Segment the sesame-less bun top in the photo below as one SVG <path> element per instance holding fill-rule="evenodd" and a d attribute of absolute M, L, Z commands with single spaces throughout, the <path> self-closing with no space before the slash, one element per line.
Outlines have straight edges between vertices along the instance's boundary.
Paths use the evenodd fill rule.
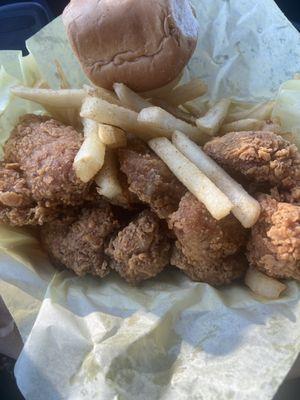
<path fill-rule="evenodd" d="M 86 75 L 95 85 L 110 89 L 115 82 L 121 82 L 127 85 L 132 89 L 138 91 L 146 91 L 162 87 L 176 78 L 188 62 L 196 47 L 198 31 L 198 24 L 190 4 L 188 0 L 72 0 L 63 12 L 63 19 L 72 47 L 79 60 Z"/>

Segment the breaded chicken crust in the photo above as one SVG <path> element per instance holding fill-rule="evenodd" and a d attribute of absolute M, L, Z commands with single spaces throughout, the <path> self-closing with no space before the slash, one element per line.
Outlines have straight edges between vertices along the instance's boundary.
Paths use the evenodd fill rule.
<path fill-rule="evenodd" d="M 246 178 L 251 182 L 255 182 L 261 184 L 265 184 L 270 188 L 276 186 L 290 190 L 299 186 L 300 180 L 300 155 L 295 145 L 287 141 L 280 136 L 271 132 L 259 131 L 252 131 L 248 132 L 234 132 L 218 137 L 207 143 L 204 147 L 204 151 L 226 170 L 232 175 Z"/>
<path fill-rule="evenodd" d="M 104 252 L 107 246 L 111 236 L 119 227 L 119 222 L 115 217 L 109 204 L 104 203 L 98 207 L 84 208 L 76 212 L 75 208 L 68 213 L 41 227 L 41 241 L 44 247 L 54 264 L 58 266 L 63 266 L 74 271 L 77 275 L 82 276 L 89 274 L 100 277 L 103 277 L 109 273 L 108 262 Z"/>
<path fill-rule="evenodd" d="M 187 275 L 194 280 L 208 283 L 212 285 L 220 285 L 227 284 L 240 277 L 244 274 L 246 267 L 245 261 L 241 254 L 243 247 L 246 243 L 247 236 L 247 232 L 234 217 L 230 215 L 219 221 L 215 220 L 210 214 L 202 203 L 197 200 L 191 193 L 187 193 L 182 199 L 179 205 L 179 209 L 169 217 L 168 222 L 169 228 L 172 229 L 176 237 L 176 242 L 171 260 L 171 264 L 179 268 Z"/>
<path fill-rule="evenodd" d="M 250 265 L 259 269 L 271 277 L 280 278 L 291 278 L 300 280 L 300 206 L 279 202 L 270 196 L 263 194 L 258 196 L 262 211 L 259 219 L 252 229 L 251 236 L 248 245 L 247 257 Z"/>
<path fill-rule="evenodd" d="M 14 226 L 37 225 L 41 225 L 55 217 L 58 211 L 57 207 L 45 207 L 42 202 L 36 202 L 32 199 L 30 190 L 29 189 L 18 164 L 8 164 L 0 163 L 0 222 Z"/>
<path fill-rule="evenodd" d="M 186 191 L 183 185 L 177 179 L 162 160 L 161 160 L 149 149 L 141 144 L 134 144 L 134 146 L 119 150 L 119 158 L 121 171 L 127 176 L 130 191 L 137 195 L 139 200 L 149 205 L 152 210 L 161 218 L 165 218 L 177 209 L 181 198 Z"/>
<path fill-rule="evenodd" d="M 159 273 L 168 265 L 170 258 L 170 242 L 167 235 L 166 229 L 162 226 L 162 222 L 152 211 L 144 211 L 126 227 L 119 232 L 115 238 L 111 240 L 109 247 L 106 252 L 111 258 L 111 267 L 115 269 L 127 282 L 135 284 L 155 276 Z"/>
<path fill-rule="evenodd" d="M 73 162 L 76 155 L 82 144 L 82 135 L 73 128 L 69 126 L 65 126 L 59 122 L 49 118 L 28 114 L 21 118 L 19 123 L 12 132 L 4 147 L 4 161 L 7 163 L 18 163 L 21 172 L 31 193 L 31 198 L 37 202 L 41 201 L 53 204 L 74 205 L 81 203 L 89 189 L 89 185 L 80 181 L 76 176 L 73 166 Z"/>

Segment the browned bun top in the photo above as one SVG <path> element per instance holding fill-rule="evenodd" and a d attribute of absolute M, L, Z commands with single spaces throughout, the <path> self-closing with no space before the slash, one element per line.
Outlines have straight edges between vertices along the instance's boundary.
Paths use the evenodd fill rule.
<path fill-rule="evenodd" d="M 72 0 L 63 12 L 63 19 L 72 47 L 80 62 L 84 71 L 88 77 L 95 85 L 110 89 L 115 81 L 124 83 L 134 90 L 139 91 L 152 90 L 167 84 L 177 77 L 188 62 L 196 47 L 198 31 L 198 24 L 188 0 Z"/>

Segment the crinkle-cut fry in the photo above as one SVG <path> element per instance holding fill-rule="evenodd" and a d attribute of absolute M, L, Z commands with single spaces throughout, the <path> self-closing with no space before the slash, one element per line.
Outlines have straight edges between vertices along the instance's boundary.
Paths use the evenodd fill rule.
<path fill-rule="evenodd" d="M 191 115 L 197 119 L 205 115 L 208 110 L 208 107 L 206 102 L 201 103 L 196 105 L 191 103 L 186 103 L 182 105 L 183 108 L 188 111 Z"/>
<path fill-rule="evenodd" d="M 101 124 L 99 124 L 98 132 L 99 138 L 104 144 L 110 148 L 113 148 L 126 147 L 127 143 L 127 137 L 125 132 L 121 129 L 113 126 Z"/>
<path fill-rule="evenodd" d="M 172 134 L 175 130 L 179 130 L 185 133 L 190 138 L 198 143 L 202 144 L 206 142 L 208 138 L 195 126 L 189 124 L 182 120 L 178 119 L 166 111 L 158 107 L 150 107 L 142 110 L 138 115 L 138 121 L 142 123 L 149 128 L 157 129 L 161 129 L 167 134 L 161 135 L 166 137 L 171 138 Z"/>
<path fill-rule="evenodd" d="M 226 117 L 231 103 L 231 99 L 224 98 L 215 104 L 204 116 L 197 119 L 196 124 L 200 130 L 209 135 L 213 136 L 218 132 Z"/>
<path fill-rule="evenodd" d="M 118 177 L 118 169 L 117 160 L 115 155 L 112 150 L 107 150 L 106 152 L 104 164 L 102 168 L 99 172 L 95 178 L 95 181 L 97 185 L 97 192 L 102 196 L 113 202 L 123 195 L 123 190 Z"/>
<path fill-rule="evenodd" d="M 206 93 L 208 88 L 206 84 L 201 79 L 195 78 L 190 81 L 175 88 L 167 95 L 160 98 L 166 101 L 173 106 L 177 106 L 185 104 L 185 103 L 196 99 L 202 96 Z"/>
<path fill-rule="evenodd" d="M 95 97 L 87 97 L 84 101 L 82 106 L 80 115 L 81 117 L 91 119 L 99 123 L 115 126 L 127 132 L 130 132 L 135 134 L 143 140 L 148 140 L 154 137 L 167 135 L 168 132 L 158 127 L 151 127 L 139 122 L 137 113 L 133 111 L 123 107 L 112 104 L 102 99 Z"/>
<path fill-rule="evenodd" d="M 220 220 L 229 214 L 233 207 L 233 205 L 226 195 L 204 174 L 180 152 L 176 148 L 167 138 L 156 138 L 149 141 L 149 145 L 154 152 L 161 158 L 173 173 L 187 188 L 195 197 L 205 205 L 207 209 L 215 219 Z"/>
<path fill-rule="evenodd" d="M 24 99 L 38 103 L 44 106 L 47 106 L 59 108 L 80 108 L 84 99 L 86 95 L 85 91 L 82 89 L 59 89 L 61 90 L 45 89 L 32 88 L 21 86 L 17 86 L 11 89 L 11 93 L 16 96 Z"/>
<path fill-rule="evenodd" d="M 159 99 L 151 99 L 152 105 L 150 106 L 156 106 L 161 108 L 173 115 L 173 116 L 190 124 L 195 125 L 196 118 L 189 113 L 186 112 L 178 107 L 170 105 L 170 104 L 163 100 Z"/>
<path fill-rule="evenodd" d="M 112 91 L 99 87 L 94 87 L 86 84 L 82 86 L 86 94 L 86 96 L 93 97 L 97 97 L 108 102 L 112 104 L 119 105 L 121 106 L 121 103 L 117 96 Z"/>
<path fill-rule="evenodd" d="M 53 61 L 55 62 L 57 74 L 60 80 L 60 88 L 63 89 L 70 89 L 71 87 L 71 86 L 68 80 L 60 63 L 58 60 Z"/>
<path fill-rule="evenodd" d="M 266 120 L 271 118 L 271 116 L 274 106 L 275 101 L 267 101 L 269 102 L 260 103 L 255 105 L 251 108 L 249 109 L 245 109 L 241 111 L 233 112 L 228 114 L 225 121 L 227 123 L 245 119 L 249 119 Z"/>
<path fill-rule="evenodd" d="M 100 140 L 98 136 L 98 124 L 93 121 L 84 119 L 83 123 L 84 131 L 84 141 L 81 147 L 74 160 L 73 166 L 77 177 L 84 182 L 88 182 L 93 179 L 102 167 L 104 163 L 105 151 L 105 146 Z"/>
<path fill-rule="evenodd" d="M 220 135 L 221 135 L 232 132 L 252 131 L 253 130 L 261 130 L 265 124 L 265 121 L 263 121 L 255 119 L 245 119 L 243 120 L 235 121 L 230 123 L 224 124 L 219 131 Z"/>
<path fill-rule="evenodd" d="M 164 86 L 160 88 L 151 90 L 146 92 L 141 93 L 141 97 L 142 96 L 147 99 L 152 98 L 163 98 L 169 94 L 172 90 L 172 89 L 176 87 L 182 78 L 183 74 L 183 72 L 181 72 L 178 76 L 177 78 L 176 78 L 172 81 Z"/>
<path fill-rule="evenodd" d="M 275 279 L 270 277 L 255 269 L 250 267 L 247 272 L 245 278 L 245 284 L 256 294 L 263 297 L 270 299 L 275 299 L 279 298 L 282 293 L 287 289 L 287 286 L 281 282 Z"/>
<path fill-rule="evenodd" d="M 194 164 L 227 196 L 234 206 L 232 212 L 245 228 L 250 228 L 255 224 L 260 214 L 260 206 L 258 202 L 246 192 L 244 188 L 239 184 L 229 175 L 197 145 L 188 138 L 182 132 L 174 132 L 172 139 L 173 143 L 178 150 Z"/>
<path fill-rule="evenodd" d="M 125 85 L 121 83 L 116 83 L 114 85 L 113 84 L 114 90 L 122 105 L 123 106 L 139 113 L 142 109 L 153 106 L 152 105 L 152 104 L 136 93 L 129 88 Z"/>

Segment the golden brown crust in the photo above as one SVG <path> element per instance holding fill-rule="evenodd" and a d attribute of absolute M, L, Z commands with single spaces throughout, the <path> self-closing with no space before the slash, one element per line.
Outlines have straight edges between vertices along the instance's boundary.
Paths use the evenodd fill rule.
<path fill-rule="evenodd" d="M 58 209 L 54 207 L 47 208 L 43 202 L 36 202 L 32 199 L 31 192 L 29 189 L 18 164 L 14 163 L 0 163 L 0 222 L 14 226 L 35 225 L 40 225 L 54 218 L 58 212 Z"/>
<path fill-rule="evenodd" d="M 89 184 L 82 183 L 76 176 L 73 167 L 73 161 L 82 143 L 82 135 L 71 127 L 65 126 L 59 122 L 47 117 L 41 117 L 33 115 L 25 115 L 13 131 L 10 137 L 4 147 L 4 155 L 6 163 L 18 163 L 21 172 L 31 193 L 31 198 L 37 202 L 41 201 L 53 204 L 72 205 L 82 203 L 89 189 Z"/>
<path fill-rule="evenodd" d="M 179 209 L 171 215 L 168 221 L 169 228 L 173 230 L 177 240 L 171 260 L 171 264 L 176 266 L 184 271 L 188 276 L 197 281 L 202 281 L 214 285 L 228 284 L 233 280 L 242 276 L 245 270 L 245 265 L 240 254 L 246 242 L 247 232 L 232 215 L 221 220 L 217 221 L 211 216 L 203 204 L 196 199 L 191 193 L 187 193 L 182 199 L 179 205 Z"/>
<path fill-rule="evenodd" d="M 258 199 L 260 203 L 262 211 L 259 220 L 252 229 L 251 236 L 248 246 L 247 257 L 250 265 L 259 269 L 271 277 L 280 278 L 292 278 L 300 280 L 300 207 L 296 205 L 280 202 L 267 195 L 260 195 Z"/>
<path fill-rule="evenodd" d="M 176 241 L 171 258 L 171 264 L 182 270 L 191 280 L 207 283 L 214 286 L 220 286 L 229 284 L 243 276 L 247 267 L 247 262 L 246 257 L 241 253 L 236 254 L 238 255 L 229 256 L 218 262 L 214 262 L 209 264 L 194 262 L 196 261 L 190 263 L 187 257 L 183 254 L 181 245 Z"/>
<path fill-rule="evenodd" d="M 63 19 L 72 47 L 80 62 L 85 73 L 94 84 L 111 89 L 114 82 L 123 82 L 135 91 L 146 91 L 166 85 L 177 77 L 189 60 L 195 49 L 197 41 L 198 28 L 197 21 L 187 0 L 121 0 L 88 0 L 72 0 L 63 13 Z M 181 19 L 185 24 L 180 23 Z"/>
<path fill-rule="evenodd" d="M 149 205 L 154 212 L 161 218 L 165 218 L 177 209 L 181 198 L 186 191 L 182 184 L 177 179 L 163 162 L 149 149 L 135 143 L 134 146 L 124 149 L 119 150 L 119 158 L 121 170 L 127 177 L 130 191 L 136 194 L 141 201 Z"/>
<path fill-rule="evenodd" d="M 144 280 L 152 278 L 162 271 L 164 267 L 168 265 L 170 257 L 170 243 L 166 234 L 166 230 L 162 227 L 162 223 L 155 214 L 148 210 L 141 213 L 138 217 L 122 230 L 118 234 L 115 238 L 111 240 L 109 247 L 106 252 L 112 258 L 111 266 L 128 282 L 136 284 Z"/>
<path fill-rule="evenodd" d="M 41 229 L 41 240 L 44 247 L 49 254 L 52 261 L 57 265 L 66 267 L 74 271 L 77 275 L 82 276 L 89 274 L 101 277 L 105 276 L 109 272 L 108 263 L 104 253 L 106 247 L 112 234 L 119 228 L 119 223 L 113 215 L 111 208 L 108 204 L 103 204 L 95 208 L 84 208 L 77 212 L 71 210 L 65 215 L 63 215 L 50 223 L 44 225 Z"/>
<path fill-rule="evenodd" d="M 265 184 L 270 188 L 274 186 L 279 186 L 284 188 L 290 190 L 299 185 L 300 181 L 300 155 L 295 145 L 285 140 L 281 137 L 271 132 L 266 132 L 258 131 L 256 132 L 234 132 L 218 137 L 207 143 L 204 147 L 205 152 L 230 173 L 234 175 L 239 175 L 247 179 L 251 182 L 255 182 L 261 184 Z"/>

